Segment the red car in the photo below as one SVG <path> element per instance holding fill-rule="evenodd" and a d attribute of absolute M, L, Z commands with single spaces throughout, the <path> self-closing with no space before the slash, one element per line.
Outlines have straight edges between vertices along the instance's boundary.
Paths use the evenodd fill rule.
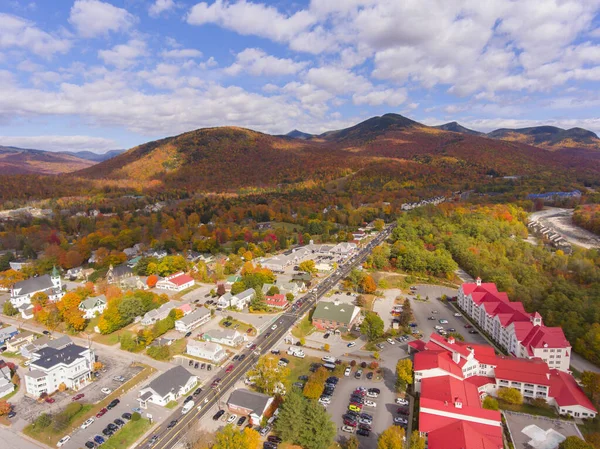
<path fill-rule="evenodd" d="M 469 329 L 473 327 L 473 326 L 469 324 L 465 324 L 464 327 L 465 328 Z"/>
<path fill-rule="evenodd" d="M 256 347 L 256 344 L 253 344 L 250 348 L 250 350 L 252 350 L 256 349 L 257 345 Z"/>
<path fill-rule="evenodd" d="M 228 373 L 230 373 L 232 370 L 233 372 L 234 366 L 232 363 L 231 365 L 230 365 L 227 367 L 225 372 Z"/>
<path fill-rule="evenodd" d="M 81 394 L 78 394 L 73 397 L 72 396 L 72 401 L 76 401 L 83 398 L 85 395 L 83 393 L 79 393 Z"/>
<path fill-rule="evenodd" d="M 97 413 L 96 417 L 99 418 L 103 416 L 103 415 L 107 413 L 107 408 L 103 408 Z"/>
<path fill-rule="evenodd" d="M 50 397 L 47 397 L 45 400 L 46 403 L 54 403 L 55 401 L 55 399 Z"/>

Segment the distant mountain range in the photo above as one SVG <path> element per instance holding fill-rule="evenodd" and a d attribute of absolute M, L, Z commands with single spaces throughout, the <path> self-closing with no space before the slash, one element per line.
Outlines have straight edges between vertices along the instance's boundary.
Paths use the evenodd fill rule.
<path fill-rule="evenodd" d="M 126 150 L 113 150 L 103 154 L 100 154 L 89 151 L 71 152 L 67 151 L 59 152 L 20 148 L 0 145 L 0 174 L 54 174 L 67 173 L 83 169 L 95 164 L 109 159 L 125 151 Z"/>

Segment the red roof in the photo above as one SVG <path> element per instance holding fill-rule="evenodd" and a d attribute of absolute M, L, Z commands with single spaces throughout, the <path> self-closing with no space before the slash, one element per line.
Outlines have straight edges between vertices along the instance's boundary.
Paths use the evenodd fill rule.
<path fill-rule="evenodd" d="M 497 288 L 495 283 L 483 283 L 479 286 L 475 283 L 464 283 L 461 288 L 464 294 L 468 295 L 474 292 L 486 292 L 497 293 Z"/>
<path fill-rule="evenodd" d="M 530 359 L 517 358 L 513 357 L 497 356 L 497 365 L 495 369 L 495 375 L 496 379 L 550 386 L 549 373 L 549 369 L 546 363 L 542 360 L 538 358 Z"/>
<path fill-rule="evenodd" d="M 174 275 L 171 277 L 167 278 L 167 280 L 178 286 L 180 286 L 188 283 L 193 281 L 194 279 L 188 275 L 182 273 L 178 275 Z"/>
<path fill-rule="evenodd" d="M 286 299 L 285 295 L 281 294 L 276 294 L 274 295 L 265 297 L 265 302 L 269 305 L 275 307 L 281 307 L 287 305 L 288 303 L 287 299 Z"/>
<path fill-rule="evenodd" d="M 448 373 L 461 378 L 463 377 L 462 371 L 456 363 L 452 359 L 451 355 L 446 351 L 441 351 L 425 350 L 427 351 L 418 352 L 414 357 L 414 371 L 421 371 L 431 369 L 438 368 Z"/>
<path fill-rule="evenodd" d="M 421 386 L 421 401 L 424 399 L 430 399 L 441 402 L 443 404 L 447 402 L 453 406 L 456 398 L 460 399 L 463 409 L 467 407 L 480 408 L 480 397 L 477 389 L 474 385 L 455 378 L 450 376 L 439 376 L 441 377 L 426 378 L 422 379 Z"/>
<path fill-rule="evenodd" d="M 427 349 L 439 349 L 440 347 L 446 350 L 459 353 L 463 357 L 468 357 L 471 352 L 468 348 L 468 345 L 461 345 L 455 341 L 449 340 L 433 332 L 430 336 L 431 345 L 428 344 Z M 432 345 L 438 346 L 438 348 L 436 348 Z"/>
<path fill-rule="evenodd" d="M 593 404 L 577 384 L 573 376 L 560 370 L 552 369 L 550 372 L 550 389 L 549 396 L 553 397 L 559 406 L 567 406 L 578 405 L 587 408 L 597 414 L 597 411 Z"/>
<path fill-rule="evenodd" d="M 494 377 L 478 376 L 472 376 L 465 379 L 465 382 L 467 382 L 473 385 L 478 388 L 490 384 L 496 384 L 496 381 Z"/>
<path fill-rule="evenodd" d="M 428 441 L 428 448 L 433 449 L 503 449 L 501 428 L 492 426 L 478 425 L 473 423 L 456 420 L 445 426 L 429 432 L 427 437 Z"/>
<path fill-rule="evenodd" d="M 419 352 L 425 350 L 426 346 L 425 342 L 421 340 L 413 340 L 408 343 L 408 346 L 412 347 L 415 351 Z"/>
<path fill-rule="evenodd" d="M 475 407 L 469 406 L 456 407 L 455 402 L 445 402 L 427 398 L 420 398 L 419 430 L 422 432 L 428 432 L 448 424 L 453 421 L 458 420 L 468 421 L 472 423 L 479 422 L 486 419 L 487 423 L 482 425 L 494 427 L 496 422 L 500 429 L 500 412 L 498 411 L 484 409 L 480 406 Z"/>
<path fill-rule="evenodd" d="M 521 343 L 521 344 L 527 348 L 561 348 L 570 347 L 570 344 L 567 340 L 561 327 L 557 327 L 535 326 Z M 531 350 L 529 355 L 533 355 Z"/>
<path fill-rule="evenodd" d="M 534 326 L 533 323 L 529 322 L 513 322 L 514 331 L 518 341 L 520 342 L 524 340 Z"/>

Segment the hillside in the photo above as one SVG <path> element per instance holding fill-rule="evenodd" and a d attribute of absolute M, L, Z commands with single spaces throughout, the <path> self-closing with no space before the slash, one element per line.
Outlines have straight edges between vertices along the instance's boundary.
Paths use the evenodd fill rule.
<path fill-rule="evenodd" d="M 479 135 L 484 135 L 486 134 L 465 127 L 461 125 L 455 121 L 433 127 L 435 128 L 447 131 L 455 132 L 464 134 Z"/>
<path fill-rule="evenodd" d="M 304 140 L 312 138 L 313 136 L 312 134 L 306 133 L 295 129 L 290 132 L 285 135 L 285 136 L 297 139 L 301 139 Z"/>
<path fill-rule="evenodd" d="M 96 163 L 70 154 L 10 147 L 0 146 L 0 174 L 57 174 L 73 172 L 90 166 Z"/>
<path fill-rule="evenodd" d="M 126 151 L 127 150 L 111 150 L 104 153 L 97 153 L 90 151 L 80 151 L 74 152 L 64 151 L 60 153 L 65 154 L 70 155 L 87 160 L 97 162 L 102 162 L 112 158 Z"/>
<path fill-rule="evenodd" d="M 515 129 L 498 129 L 487 134 L 489 138 L 499 139 L 523 143 L 546 149 L 552 151 L 556 151 L 567 148 L 574 148 L 600 151 L 600 140 L 596 134 L 590 131 L 580 128 L 572 128 L 567 130 L 552 126 L 540 126 L 534 127 Z"/>
<path fill-rule="evenodd" d="M 417 122 L 398 114 L 389 113 L 382 116 L 373 117 L 351 127 L 340 130 L 331 131 L 321 134 L 318 138 L 327 141 L 335 142 L 339 143 L 343 142 L 358 141 L 365 142 L 382 134 L 387 132 L 404 130 L 410 128 L 421 128 L 425 126 Z"/>

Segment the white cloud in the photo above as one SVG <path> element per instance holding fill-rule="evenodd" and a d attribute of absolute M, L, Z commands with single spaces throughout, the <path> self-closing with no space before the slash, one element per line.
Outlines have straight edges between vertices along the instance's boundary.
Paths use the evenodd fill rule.
<path fill-rule="evenodd" d="M 335 94 L 343 94 L 355 92 L 364 92 L 371 88 L 370 82 L 365 78 L 341 67 L 329 66 L 312 68 L 308 71 L 305 78 L 308 82 Z"/>
<path fill-rule="evenodd" d="M 353 102 L 358 105 L 367 104 L 373 106 L 379 106 L 384 104 L 395 107 L 405 102 L 407 98 L 407 94 L 405 89 L 386 89 L 382 90 L 376 90 L 363 94 L 353 94 Z"/>
<path fill-rule="evenodd" d="M 112 139 L 79 135 L 66 136 L 56 135 L 42 135 L 38 136 L 0 136 L 0 142 L 2 145 L 50 151 L 87 151 L 104 152 L 114 149 L 118 147 L 117 143 Z"/>
<path fill-rule="evenodd" d="M 172 49 L 174 50 L 163 51 L 161 54 L 163 57 L 171 59 L 199 58 L 202 57 L 202 52 L 196 49 Z"/>
<path fill-rule="evenodd" d="M 50 57 L 57 53 L 67 53 L 71 47 L 71 42 L 67 39 L 58 37 L 41 30 L 31 22 L 25 19 L 7 14 L 0 13 L 0 48 L 18 48 L 27 50 L 37 55 L 45 57 Z"/>
<path fill-rule="evenodd" d="M 150 6 L 149 11 L 149 15 L 153 17 L 158 17 L 162 13 L 170 10 L 176 6 L 174 0 L 155 0 L 155 2 Z"/>
<path fill-rule="evenodd" d="M 31 61 L 32 60 L 24 60 L 17 65 L 17 69 L 21 71 L 31 72 L 35 72 L 40 71 L 44 68 L 40 65 Z"/>
<path fill-rule="evenodd" d="M 292 75 L 303 69 L 308 64 L 305 62 L 295 62 L 290 59 L 282 59 L 269 55 L 262 50 L 257 48 L 248 48 L 237 54 L 235 63 L 223 70 L 226 74 L 234 76 L 243 73 L 248 73 L 255 76 L 269 76 Z"/>
<path fill-rule="evenodd" d="M 118 32 L 128 30 L 136 22 L 136 18 L 126 10 L 98 0 L 76 0 L 70 12 L 69 22 L 74 26 L 80 36 L 89 38 L 106 35 L 110 32 Z"/>
<path fill-rule="evenodd" d="M 98 56 L 107 64 L 112 65 L 118 68 L 123 69 L 127 68 L 137 63 L 138 58 L 146 54 L 146 46 L 145 42 L 138 39 L 132 39 L 126 44 L 120 44 L 115 46 L 109 50 L 98 50 Z"/>

